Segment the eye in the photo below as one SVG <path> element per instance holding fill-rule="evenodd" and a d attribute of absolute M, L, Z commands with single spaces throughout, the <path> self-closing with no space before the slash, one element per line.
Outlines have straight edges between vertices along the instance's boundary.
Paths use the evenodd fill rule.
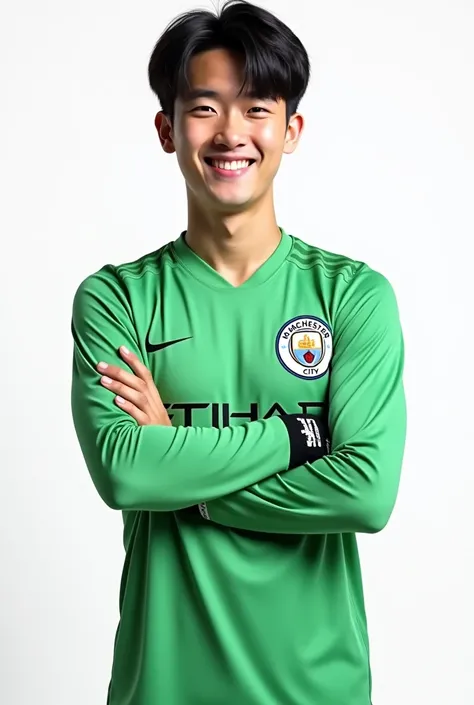
<path fill-rule="evenodd" d="M 202 106 L 198 106 L 192 109 L 191 112 L 206 112 L 215 110 L 210 106 L 206 106 L 204 105 Z"/>
<path fill-rule="evenodd" d="M 251 108 L 250 111 L 254 110 L 259 111 L 266 112 L 270 112 L 264 108 L 260 106 L 255 106 Z"/>

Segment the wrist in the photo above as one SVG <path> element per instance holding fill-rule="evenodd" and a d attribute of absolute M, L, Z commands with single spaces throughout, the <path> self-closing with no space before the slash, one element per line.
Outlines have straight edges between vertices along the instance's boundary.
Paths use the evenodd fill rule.
<path fill-rule="evenodd" d="M 289 414 L 280 416 L 284 423 L 288 434 L 290 445 L 290 457 L 288 469 L 297 467 L 307 462 L 314 462 L 329 453 L 329 435 L 327 426 L 321 418 L 310 414 Z"/>

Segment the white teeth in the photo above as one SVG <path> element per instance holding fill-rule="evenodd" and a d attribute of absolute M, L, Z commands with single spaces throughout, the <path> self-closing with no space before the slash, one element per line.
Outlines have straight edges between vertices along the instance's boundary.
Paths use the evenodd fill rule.
<path fill-rule="evenodd" d="M 237 170 L 247 168 L 249 165 L 249 160 L 232 161 L 212 160 L 212 166 L 220 169 L 231 170 Z"/>

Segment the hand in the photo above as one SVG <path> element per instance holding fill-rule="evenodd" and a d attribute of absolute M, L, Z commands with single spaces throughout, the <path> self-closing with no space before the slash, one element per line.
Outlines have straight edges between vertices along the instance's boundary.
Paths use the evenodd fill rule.
<path fill-rule="evenodd" d="M 130 367 L 134 374 L 119 367 L 102 362 L 97 363 L 97 370 L 101 373 L 106 373 L 100 380 L 102 385 L 116 394 L 115 400 L 116 404 L 136 420 L 140 426 L 147 425 L 158 425 L 171 426 L 171 422 L 149 370 L 139 359 L 123 345 L 120 349 L 120 354 Z"/>

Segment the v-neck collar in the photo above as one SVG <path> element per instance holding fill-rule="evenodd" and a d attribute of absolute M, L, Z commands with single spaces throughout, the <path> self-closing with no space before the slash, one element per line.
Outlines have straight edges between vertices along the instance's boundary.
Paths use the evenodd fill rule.
<path fill-rule="evenodd" d="M 194 277 L 207 286 L 215 289 L 236 291 L 254 288 L 268 280 L 281 266 L 290 252 L 293 242 L 292 238 L 280 227 L 281 240 L 276 249 L 264 263 L 241 285 L 236 287 L 229 282 L 190 248 L 185 239 L 186 231 L 183 231 L 180 235 L 172 244 L 176 258 L 185 269 Z"/>

